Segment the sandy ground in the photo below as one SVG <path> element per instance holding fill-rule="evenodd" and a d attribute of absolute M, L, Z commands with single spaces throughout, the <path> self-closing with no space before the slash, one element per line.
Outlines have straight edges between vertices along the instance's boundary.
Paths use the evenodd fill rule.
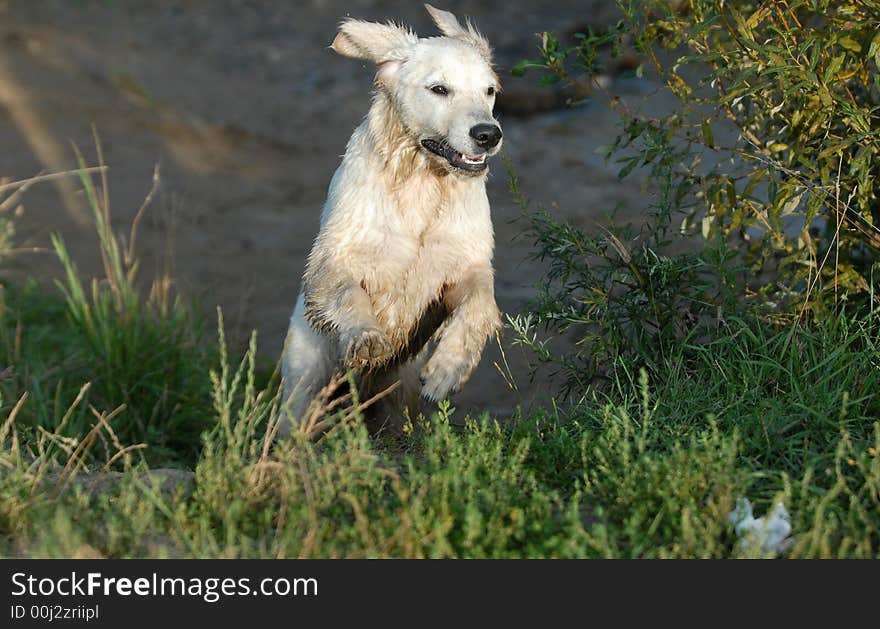
<path fill-rule="evenodd" d="M 340 18 L 393 19 L 412 25 L 421 35 L 435 32 L 419 3 L 372 0 L 313 0 L 301 3 L 235 0 L 0 0 L 0 80 L 17 88 L 0 92 L 0 175 L 17 179 L 74 165 L 71 143 L 81 148 L 89 161 L 95 162 L 92 125 L 99 131 L 109 172 L 114 227 L 125 231 L 150 187 L 155 164 L 161 166 L 161 188 L 140 229 L 139 244 L 145 277 L 165 263 L 171 237 L 175 279 L 181 291 L 196 296 L 209 314 L 218 303 L 240 339 L 255 327 L 264 354 L 279 353 L 328 184 L 349 136 L 368 108 L 373 70 L 360 62 L 336 56 L 328 47 Z M 637 219 L 648 202 L 637 181 L 620 181 L 594 150 L 614 139 L 616 117 L 598 104 L 513 115 L 514 111 L 546 109 L 547 91 L 532 87 L 536 77 L 514 78 L 507 71 L 513 62 L 535 54 L 536 32 L 547 29 L 565 33 L 613 20 L 613 3 L 599 0 L 519 2 L 437 2 L 445 8 L 470 16 L 494 44 L 507 94 L 500 103 L 506 150 L 529 198 L 584 229 L 594 230 L 602 214 L 618 206 L 621 219 Z M 505 312 L 521 311 L 541 276 L 541 268 L 527 259 L 531 244 L 519 236 L 525 227 L 509 193 L 501 160 L 495 161 L 488 184 L 496 232 L 497 301 Z M 32 188 L 25 198 L 25 212 L 18 224 L 18 245 L 46 248 L 52 232 L 62 233 L 84 275 L 96 272 L 99 261 L 94 233 L 75 218 L 83 203 L 78 190 L 46 184 Z M 529 406 L 553 388 L 542 375 L 530 383 L 524 354 L 513 347 L 506 354 L 520 391 L 511 391 L 495 367 L 500 355 L 492 347 L 455 403 L 460 410 L 483 409 L 505 416 L 519 404 Z M 18 257 L 10 274 L 55 277 L 60 269 L 52 254 L 46 252 Z M 649 91 L 635 79 L 615 79 L 612 89 L 635 102 Z"/>

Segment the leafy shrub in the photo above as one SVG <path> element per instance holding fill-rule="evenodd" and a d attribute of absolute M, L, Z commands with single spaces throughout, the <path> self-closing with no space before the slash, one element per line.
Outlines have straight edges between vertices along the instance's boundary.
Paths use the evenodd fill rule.
<path fill-rule="evenodd" d="M 649 175 L 660 187 L 639 229 L 631 225 L 603 227 L 591 235 L 541 210 L 528 214 L 528 235 L 536 243 L 532 257 L 548 265 L 545 280 L 538 285 L 538 296 L 526 313 L 507 317 L 514 334 L 514 342 L 528 347 L 539 361 L 556 368 L 564 375 L 563 394 L 584 392 L 592 384 L 613 382 L 619 366 L 639 364 L 653 371 L 667 366 L 676 349 L 686 340 L 703 337 L 716 327 L 722 311 L 733 314 L 740 309 L 735 300 L 738 263 L 721 239 L 699 250 L 685 243 L 683 235 L 669 228 L 681 202 L 669 180 L 669 170 L 683 152 L 672 144 L 668 133 L 655 137 L 654 150 L 662 154 Z M 575 342 L 561 346 L 542 340 L 542 328 L 573 337 Z M 524 210 L 528 206 L 519 191 L 517 179 L 511 172 L 511 185 Z"/>
<path fill-rule="evenodd" d="M 581 33 L 570 47 L 548 32 L 541 37 L 541 59 L 519 63 L 514 73 L 540 68 L 554 81 L 570 81 L 620 113 L 624 133 L 607 154 L 621 164 L 623 177 L 637 166 L 650 165 L 654 172 L 670 154 L 656 147 L 675 146 L 675 161 L 665 169 L 663 187 L 673 190 L 677 223 L 712 240 L 717 235 L 742 256 L 753 276 L 749 293 L 758 296 L 763 305 L 782 313 L 825 315 L 844 301 L 876 299 L 878 251 L 880 247 L 880 211 L 874 182 L 880 143 L 875 132 L 880 114 L 880 9 L 875 2 L 796 0 L 772 3 L 718 2 L 713 0 L 632 2 L 618 1 L 625 19 L 607 33 Z M 646 59 L 654 77 L 678 97 L 679 107 L 657 118 L 634 110 L 613 96 L 595 78 L 603 69 L 604 47 L 612 43 L 612 57 L 630 45 Z"/>

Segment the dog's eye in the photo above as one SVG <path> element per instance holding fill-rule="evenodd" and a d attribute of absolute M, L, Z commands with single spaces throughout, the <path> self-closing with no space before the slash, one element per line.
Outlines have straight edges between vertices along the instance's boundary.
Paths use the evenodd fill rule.
<path fill-rule="evenodd" d="M 445 86 L 441 85 L 436 85 L 430 88 L 433 93 L 443 96 L 447 96 L 449 92 Z"/>
<path fill-rule="evenodd" d="M 491 86 L 487 89 L 487 95 L 491 96 L 495 94 L 495 88 Z"/>

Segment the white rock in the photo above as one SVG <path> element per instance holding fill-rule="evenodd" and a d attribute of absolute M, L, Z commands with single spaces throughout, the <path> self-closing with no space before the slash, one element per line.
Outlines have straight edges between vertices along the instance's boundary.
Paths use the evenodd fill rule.
<path fill-rule="evenodd" d="M 787 549 L 792 543 L 790 517 L 783 503 L 776 503 L 771 511 L 761 518 L 754 518 L 751 502 L 746 498 L 739 498 L 736 503 L 736 507 L 728 516 L 728 521 L 733 524 L 742 549 L 759 548 L 764 552 L 781 552 Z"/>

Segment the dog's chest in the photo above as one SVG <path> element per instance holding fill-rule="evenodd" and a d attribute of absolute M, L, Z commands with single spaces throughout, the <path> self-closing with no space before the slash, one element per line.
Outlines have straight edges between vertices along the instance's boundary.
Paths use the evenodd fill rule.
<path fill-rule="evenodd" d="M 492 238 L 488 201 L 481 181 L 440 180 L 432 176 L 425 175 L 411 178 L 404 185 L 387 186 L 381 181 L 366 181 L 350 195 L 358 197 L 354 212 L 335 215 L 340 233 L 346 233 L 355 247 L 341 247 L 370 298 L 376 320 L 392 339 L 399 341 L 407 336 L 430 306 L 441 298 L 445 287 L 457 283 L 476 260 L 487 263 L 491 260 Z"/>
<path fill-rule="evenodd" d="M 381 256 L 382 263 L 376 266 L 367 287 L 377 319 L 389 333 L 405 333 L 412 327 L 429 305 L 441 298 L 444 286 L 455 281 L 461 273 L 463 256 L 455 253 L 461 247 L 456 241 L 456 235 L 438 225 L 428 224 L 420 231 L 414 233 L 408 229 L 388 233 Z"/>

